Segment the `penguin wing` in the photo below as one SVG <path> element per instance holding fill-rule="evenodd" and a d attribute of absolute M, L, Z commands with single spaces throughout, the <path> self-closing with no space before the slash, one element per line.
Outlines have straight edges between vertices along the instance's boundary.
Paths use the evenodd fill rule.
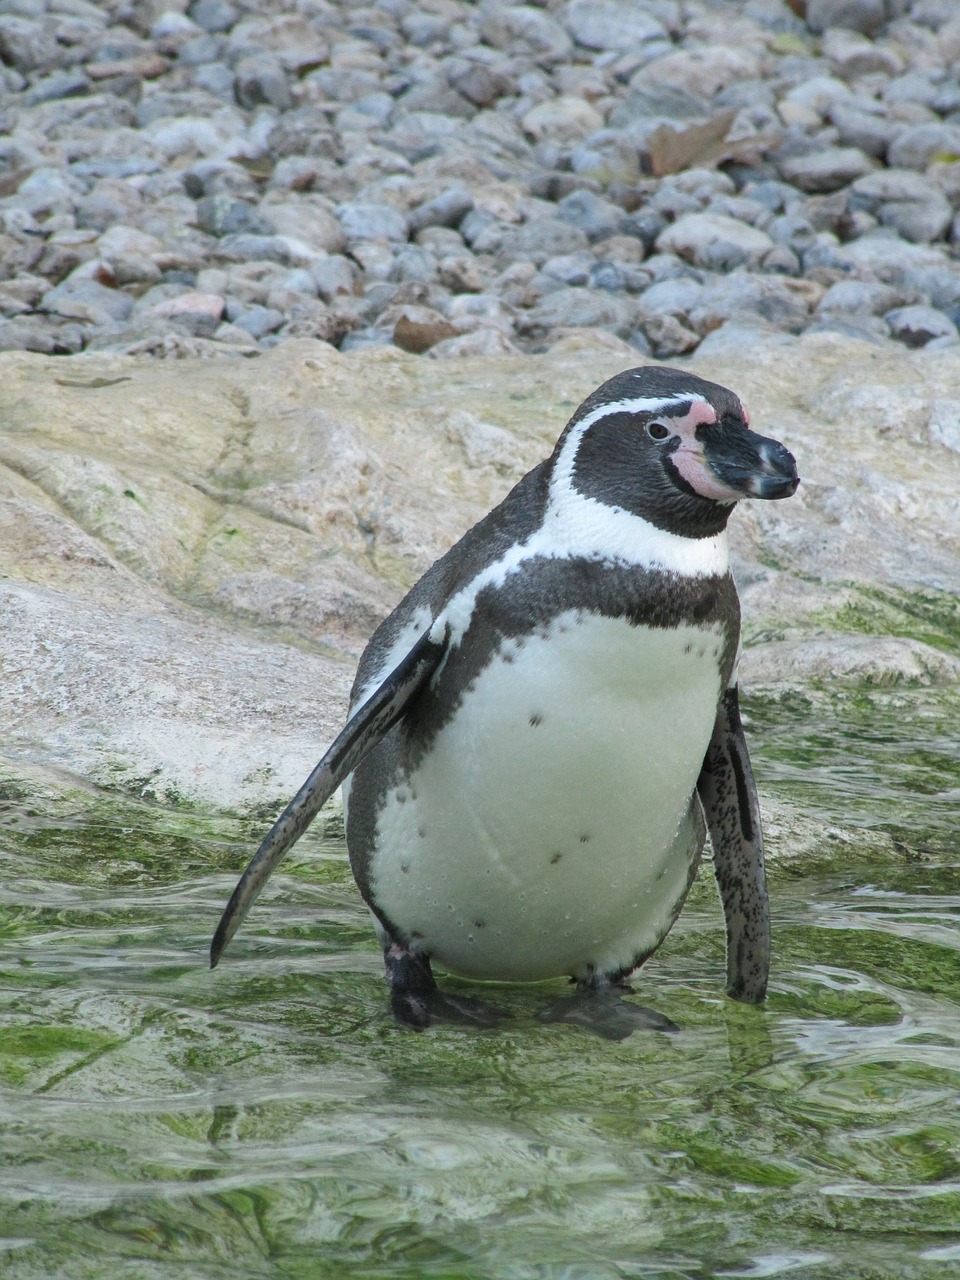
<path fill-rule="evenodd" d="M 765 996 L 770 964 L 770 918 L 764 866 L 762 833 L 758 798 L 739 711 L 738 685 L 728 688 L 719 705 L 716 722 L 697 785 L 711 837 L 714 854 L 714 867 L 724 911 L 727 937 L 727 995 L 748 1003 L 761 1003 Z"/>
<path fill-rule="evenodd" d="M 435 641 L 427 630 L 368 698 L 357 709 L 265 838 L 240 879 L 224 911 L 211 944 L 210 956 L 211 968 L 215 966 L 269 877 L 296 841 L 301 837 L 323 805 L 364 756 L 404 714 L 423 689 L 438 666 L 446 650 L 447 636 Z"/>

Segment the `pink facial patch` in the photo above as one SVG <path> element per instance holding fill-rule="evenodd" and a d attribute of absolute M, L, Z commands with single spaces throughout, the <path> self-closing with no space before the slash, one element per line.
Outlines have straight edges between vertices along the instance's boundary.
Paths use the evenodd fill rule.
<path fill-rule="evenodd" d="M 707 463 L 703 453 L 702 443 L 696 437 L 697 426 L 713 424 L 717 422 L 716 410 L 708 403 L 700 400 L 694 400 L 688 413 L 682 417 L 662 417 L 673 434 L 680 437 L 680 445 L 670 456 L 670 461 L 689 486 L 702 497 L 715 501 L 735 501 L 743 496 L 719 480 Z"/>
<path fill-rule="evenodd" d="M 716 412 L 712 405 L 704 401 L 694 400 L 688 413 L 682 418 L 673 418 L 669 420 L 675 432 L 685 439 L 688 434 L 692 436 L 697 426 L 716 423 L 717 419 Z"/>

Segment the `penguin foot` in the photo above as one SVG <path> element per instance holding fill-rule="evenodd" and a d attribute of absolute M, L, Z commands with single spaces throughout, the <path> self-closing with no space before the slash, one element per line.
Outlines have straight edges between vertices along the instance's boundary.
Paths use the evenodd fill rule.
<path fill-rule="evenodd" d="M 469 996 L 446 994 L 440 991 L 433 976 L 428 957 L 411 951 L 401 944 L 393 942 L 384 949 L 386 972 L 391 991 L 391 1009 L 399 1024 L 415 1031 L 423 1031 L 435 1022 L 442 1022 L 488 1028 L 497 1026 L 508 1016 L 504 1010 Z"/>
<path fill-rule="evenodd" d="M 508 1015 L 505 1010 L 473 998 L 460 995 L 448 995 L 435 988 L 432 992 L 391 990 L 391 1007 L 397 1022 L 401 1025 L 420 1032 L 436 1022 L 487 1029 L 498 1027 Z"/>
<path fill-rule="evenodd" d="M 545 1024 L 560 1022 L 571 1023 L 608 1040 L 624 1040 L 635 1031 L 679 1032 L 679 1028 L 673 1021 L 654 1010 L 628 1002 L 621 995 L 622 988 L 611 986 L 582 986 L 572 995 L 558 997 L 538 1014 L 539 1021 Z"/>

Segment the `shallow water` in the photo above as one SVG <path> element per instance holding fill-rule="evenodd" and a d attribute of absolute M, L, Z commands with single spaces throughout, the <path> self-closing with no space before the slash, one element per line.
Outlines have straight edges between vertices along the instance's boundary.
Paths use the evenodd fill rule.
<path fill-rule="evenodd" d="M 750 727 L 763 788 L 831 821 L 885 825 L 899 840 L 902 858 L 823 857 L 774 869 L 775 975 L 764 1010 L 742 1008 L 722 998 L 723 925 L 707 873 L 701 877 L 677 927 L 637 983 L 637 998 L 673 1019 L 682 1030 L 609 1041 L 536 1018 L 563 984 L 490 991 L 512 1016 L 496 1031 L 438 1027 L 419 1037 L 392 1026 L 372 934 L 336 839 L 308 838 L 271 886 L 216 973 L 204 965 L 211 929 L 263 823 L 211 820 L 111 797 L 32 810 L 29 797 L 10 789 L 0 820 L 0 1274 L 15 1280 L 55 1277 L 372 1277 L 483 1280 L 605 1280 L 610 1277 L 941 1277 L 960 1273 L 960 852 L 954 825 L 960 781 L 956 708 L 926 694 L 892 691 L 845 704 L 754 701 Z"/>

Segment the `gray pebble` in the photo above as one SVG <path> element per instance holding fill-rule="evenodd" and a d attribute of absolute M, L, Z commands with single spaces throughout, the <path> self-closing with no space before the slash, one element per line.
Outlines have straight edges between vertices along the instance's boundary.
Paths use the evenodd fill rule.
<path fill-rule="evenodd" d="M 854 183 L 851 190 L 850 203 L 852 209 L 862 209 L 876 216 L 881 224 L 895 228 L 904 238 L 915 243 L 926 243 L 942 236 L 951 223 L 953 212 L 951 205 L 940 191 L 919 174 L 909 169 L 888 169 L 867 176 Z"/>
<path fill-rule="evenodd" d="M 309 272 L 315 283 L 320 296 L 328 304 L 341 296 L 353 294 L 356 286 L 358 271 L 356 264 L 346 257 L 339 255 L 331 255 L 320 258 L 310 266 Z"/>
<path fill-rule="evenodd" d="M 785 246 L 801 256 L 816 243 L 817 231 L 807 218 L 797 214 L 788 214 L 773 219 L 766 227 L 767 233 L 777 245 Z"/>
<path fill-rule="evenodd" d="M 547 260 L 542 267 L 542 273 L 570 286 L 583 286 L 588 283 L 595 264 L 594 256 L 584 250 L 578 253 L 557 255 Z"/>
<path fill-rule="evenodd" d="M 227 32 L 235 25 L 239 17 L 238 11 L 226 0 L 197 0 L 189 6 L 189 18 L 203 30 L 212 33 Z"/>
<path fill-rule="evenodd" d="M 651 354 L 660 359 L 668 359 L 689 353 L 700 344 L 700 335 L 688 327 L 672 314 L 655 314 L 641 318 L 641 331 L 649 345 Z"/>
<path fill-rule="evenodd" d="M 890 286 L 875 281 L 853 280 L 842 280 L 832 285 L 821 298 L 817 306 L 818 313 L 833 312 L 882 316 L 899 305 L 902 299 L 898 291 Z"/>
<path fill-rule="evenodd" d="M 618 233 L 622 228 L 624 221 L 623 211 L 614 204 L 587 190 L 580 190 L 571 193 L 559 201 L 556 210 L 556 217 L 582 230 L 592 243 Z"/>
<path fill-rule="evenodd" d="M 399 210 L 385 203 L 363 202 L 348 202 L 339 206 L 336 211 L 337 216 L 348 242 L 380 239 L 396 242 L 406 242 L 409 234 L 409 226 L 406 218 Z"/>
<path fill-rule="evenodd" d="M 924 170 L 938 154 L 960 154 L 960 124 L 930 123 L 905 128 L 891 144 L 888 151 L 888 162 L 891 167 Z"/>
<path fill-rule="evenodd" d="M 756 228 L 750 227 L 726 216 L 709 213 L 691 213 L 683 216 L 661 233 L 656 242 L 657 250 L 675 253 L 698 266 L 713 270 L 728 271 L 745 264 L 755 263 L 774 245 L 770 236 Z"/>
<path fill-rule="evenodd" d="M 779 274 L 792 277 L 799 276 L 802 271 L 802 256 L 785 244 L 777 244 L 760 258 L 758 266 L 762 271 L 774 274 Z"/>
<path fill-rule="evenodd" d="M 201 197 L 196 203 L 196 218 L 198 227 L 209 234 L 221 237 L 245 233 L 268 236 L 272 235 L 274 228 L 270 221 L 254 205 L 242 200 L 237 200 L 228 195 L 221 194 Z"/>
<path fill-rule="evenodd" d="M 217 248 L 217 255 L 227 261 L 242 262 L 266 261 L 281 264 L 285 266 L 293 265 L 294 254 L 290 243 L 285 237 L 247 233 L 230 233 L 222 235 Z"/>
<path fill-rule="evenodd" d="M 854 147 L 828 147 L 810 154 L 788 157 L 780 161 L 779 166 L 782 177 L 788 182 L 806 192 L 814 193 L 834 191 L 849 184 L 857 178 L 873 170 L 874 164 L 864 152 Z"/>
<path fill-rule="evenodd" d="M 262 54 L 241 59 L 235 69 L 235 91 L 238 103 L 246 110 L 252 110 L 261 105 L 270 105 L 282 112 L 293 106 L 293 97 L 285 71 L 279 59 L 267 54 Z"/>
<path fill-rule="evenodd" d="M 412 282 L 424 284 L 430 284 L 438 280 L 438 265 L 435 256 L 422 246 L 407 244 L 402 247 L 394 257 L 391 273 L 391 278 L 401 282 Z"/>
<path fill-rule="evenodd" d="M 544 218 L 516 227 L 507 225 L 501 238 L 498 259 L 503 268 L 516 259 L 528 260 L 539 267 L 551 257 L 576 252 L 586 248 L 588 243 L 587 236 L 580 228 L 556 218 Z M 482 243 L 476 241 L 473 246 L 476 252 L 483 252 Z"/>
<path fill-rule="evenodd" d="M 99 326 L 127 319 L 134 307 L 134 298 L 118 289 L 106 287 L 94 279 L 68 279 L 68 280 L 44 294 L 39 304 L 40 310 L 69 319 L 81 321 Z"/>
<path fill-rule="evenodd" d="M 407 216 L 407 220 L 410 234 L 414 236 L 425 228 L 430 226 L 457 227 L 474 207 L 473 196 L 465 188 L 451 188 L 415 207 Z"/>
<path fill-rule="evenodd" d="M 615 263 L 605 260 L 599 260 L 589 274 L 589 283 L 590 287 L 611 292 L 621 292 L 627 289 L 628 283 L 628 275 L 626 271 Z"/>
<path fill-rule="evenodd" d="M 45 21 L 35 21 L 10 13 L 0 13 L 0 59 L 24 75 L 37 70 L 47 70 L 56 66 L 60 53 L 52 25 Z"/>
<path fill-rule="evenodd" d="M 632 0 L 573 0 L 566 8 L 564 22 L 568 32 L 581 47 L 603 51 L 611 50 L 624 51 L 633 50 L 651 40 L 663 40 L 667 38 L 667 32 L 662 23 Z"/>
<path fill-rule="evenodd" d="M 842 146 L 855 148 L 874 158 L 883 158 L 894 140 L 904 127 L 885 117 L 863 109 L 856 103 L 837 102 L 831 105 L 828 114 L 829 121 L 838 131 L 838 141 Z"/>
<path fill-rule="evenodd" d="M 807 325 L 809 314 L 806 303 L 780 279 L 773 276 L 738 271 L 710 283 L 704 289 L 699 302 L 689 313 L 690 326 L 702 334 L 709 333 L 725 322 L 753 315 L 775 327 L 793 332 L 799 332 Z"/>
<path fill-rule="evenodd" d="M 521 319 L 520 323 L 524 332 L 534 335 L 559 328 L 582 327 L 607 329 L 624 337 L 636 327 L 637 310 L 635 302 L 620 295 L 596 292 L 583 288 L 565 287 L 548 294 Z"/>
<path fill-rule="evenodd" d="M 193 83 L 196 87 L 220 98 L 227 102 L 232 102 L 234 98 L 235 77 L 229 68 L 218 62 L 212 62 L 195 67 L 193 73 Z"/>
<path fill-rule="evenodd" d="M 821 33 L 830 28 L 839 27 L 872 35 L 878 31 L 887 18 L 885 0 L 807 0 L 805 18 L 810 31 Z"/>
<path fill-rule="evenodd" d="M 835 333 L 869 342 L 880 347 L 890 340 L 890 329 L 882 319 L 868 314 L 859 314 L 835 311 L 818 312 L 812 323 L 808 326 L 808 332 L 818 332 Z"/>
<path fill-rule="evenodd" d="M 282 312 L 265 306 L 242 304 L 228 298 L 224 313 L 228 322 L 244 330 L 255 339 L 259 339 L 281 327 L 286 318 Z"/>

